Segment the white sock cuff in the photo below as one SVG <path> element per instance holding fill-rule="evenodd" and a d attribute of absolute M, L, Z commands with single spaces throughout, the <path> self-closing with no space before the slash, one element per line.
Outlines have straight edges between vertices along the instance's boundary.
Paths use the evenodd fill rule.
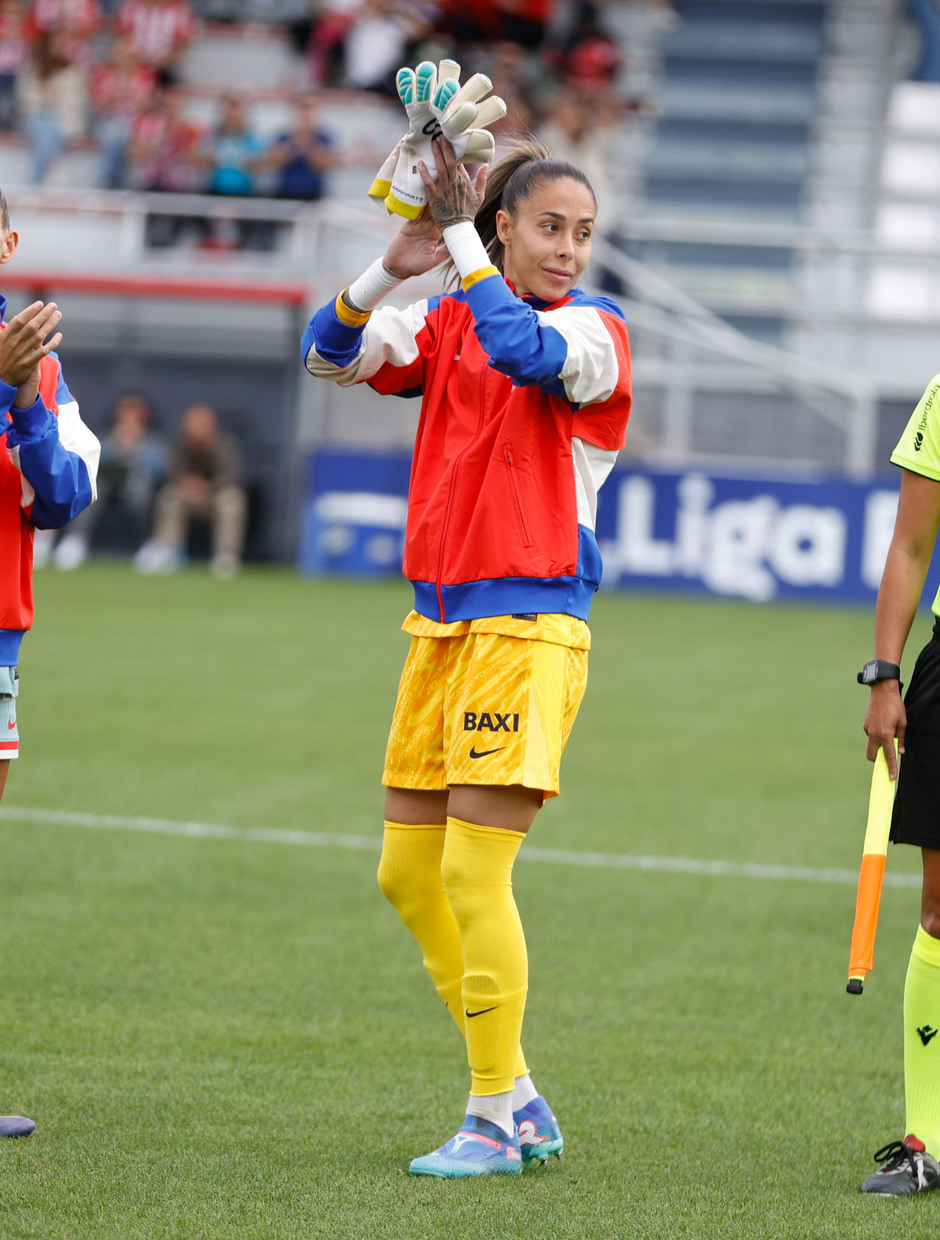
<path fill-rule="evenodd" d="M 512 1116 L 512 1090 L 501 1094 L 479 1096 L 475 1095 L 469 1095 L 466 1113 L 490 1121 L 502 1129 L 508 1136 L 512 1136 L 514 1129 L 514 1122 Z"/>
<path fill-rule="evenodd" d="M 534 1085 L 530 1075 L 515 1077 L 514 1088 L 512 1094 L 512 1108 L 514 1112 L 520 1110 L 538 1097 L 538 1091 Z"/>

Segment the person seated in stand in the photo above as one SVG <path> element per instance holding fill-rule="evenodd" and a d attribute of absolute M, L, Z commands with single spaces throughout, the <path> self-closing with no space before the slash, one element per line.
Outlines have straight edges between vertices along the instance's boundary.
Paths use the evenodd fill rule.
<path fill-rule="evenodd" d="M 241 483 L 241 457 L 236 441 L 222 431 L 216 411 L 206 403 L 194 403 L 184 411 L 178 436 L 172 445 L 169 479 L 157 496 L 154 538 L 140 549 L 134 560 L 139 572 L 164 573 L 175 571 L 182 562 L 189 526 L 195 517 L 211 522 L 212 545 L 211 570 L 218 577 L 231 577 L 239 571 L 243 549 L 247 508 L 246 495 Z"/>
<path fill-rule="evenodd" d="M 250 128 L 243 99 L 235 93 L 223 96 L 218 124 L 204 139 L 198 157 L 205 171 L 208 192 L 215 195 L 237 198 L 249 197 L 257 193 L 256 176 L 262 166 L 264 143 Z M 204 248 L 226 250 L 250 248 L 270 249 L 271 221 L 232 216 L 211 216 L 205 222 Z"/>
<path fill-rule="evenodd" d="M 17 81 L 29 58 L 26 29 L 26 14 L 23 0 L 0 0 L 0 130 L 14 129 L 17 121 Z"/>
<path fill-rule="evenodd" d="M 114 22 L 116 33 L 129 38 L 134 51 L 141 61 L 156 70 L 163 85 L 179 81 L 179 63 L 197 31 L 194 12 L 188 0 L 124 0 L 117 12 Z"/>
<path fill-rule="evenodd" d="M 327 173 L 339 162 L 331 136 L 318 125 L 318 105 L 315 95 L 302 95 L 297 101 L 293 127 L 277 137 L 262 158 L 261 166 L 274 171 L 273 193 L 280 198 L 313 201 L 324 197 L 327 191 Z"/>
<path fill-rule="evenodd" d="M 33 0 L 27 23 L 27 32 L 30 43 L 30 59 L 23 72 L 20 99 L 31 150 L 31 179 L 35 185 L 43 184 L 52 166 L 66 146 L 85 135 L 88 124 L 88 68 L 94 57 L 94 40 L 100 28 L 101 16 L 98 0 Z"/>
<path fill-rule="evenodd" d="M 395 72 L 404 59 L 408 59 L 410 47 L 430 32 L 430 25 L 418 5 L 405 0 L 363 0 L 343 40 L 343 51 L 345 72 L 342 84 L 347 89 L 370 91 L 396 99 Z"/>
<path fill-rule="evenodd" d="M 158 83 L 156 69 L 141 60 L 127 37 L 119 36 L 113 41 L 107 58 L 92 67 L 90 93 L 93 116 L 93 128 L 100 154 L 98 182 L 101 187 L 111 189 L 123 188 L 126 174 L 126 152 L 138 121 L 155 99 Z"/>
<path fill-rule="evenodd" d="M 151 192 L 196 193 L 203 187 L 204 172 L 198 157 L 203 132 L 185 115 L 186 94 L 180 86 L 170 83 L 159 91 L 152 107 L 141 114 L 136 123 L 127 150 L 127 181 L 129 188 Z M 146 234 L 147 245 L 158 249 L 172 245 L 188 232 L 200 240 L 204 233 L 203 217 L 156 212 L 148 216 Z"/>
<path fill-rule="evenodd" d="M 56 531 L 37 531 L 34 549 L 34 561 L 37 566 L 45 564 L 50 557 L 57 568 L 67 570 L 76 569 L 84 563 L 104 523 L 112 528 L 111 538 L 118 550 L 135 553 L 145 541 L 152 524 L 155 494 L 167 475 L 167 448 L 162 436 L 154 430 L 150 405 L 142 393 L 130 392 L 119 397 L 112 408 L 109 431 L 102 441 L 98 481 L 98 502 L 77 516 L 57 542 Z"/>
<path fill-rule="evenodd" d="M 207 170 L 208 181 L 207 188 L 210 193 L 229 196 L 251 196 L 255 191 L 255 171 L 264 149 L 263 141 L 251 130 L 248 120 L 244 100 L 235 93 L 227 93 L 221 101 L 217 126 L 204 138 L 200 156 Z"/>

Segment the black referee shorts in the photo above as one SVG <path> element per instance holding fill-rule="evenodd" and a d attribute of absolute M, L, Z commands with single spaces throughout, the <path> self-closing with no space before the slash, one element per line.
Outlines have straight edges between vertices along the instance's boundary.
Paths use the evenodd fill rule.
<path fill-rule="evenodd" d="M 904 754 L 901 758 L 897 792 L 893 811 L 890 835 L 891 841 L 940 850 L 940 618 L 935 623 L 931 640 L 918 656 L 904 701 L 907 714 Z"/>

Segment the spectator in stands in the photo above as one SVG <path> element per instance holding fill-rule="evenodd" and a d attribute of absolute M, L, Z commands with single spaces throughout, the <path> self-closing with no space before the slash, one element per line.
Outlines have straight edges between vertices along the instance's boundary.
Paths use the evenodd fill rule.
<path fill-rule="evenodd" d="M 202 188 L 204 178 L 199 156 L 203 132 L 184 115 L 185 96 L 182 88 L 174 84 L 169 84 L 159 90 L 152 106 L 137 119 L 128 149 L 129 181 L 132 188 L 151 191 L 174 192 L 193 192 Z"/>
<path fill-rule="evenodd" d="M 372 91 L 398 99 L 394 78 L 401 65 L 413 62 L 411 50 L 415 44 L 430 33 L 431 27 L 426 14 L 418 5 L 407 0 L 363 0 L 343 41 L 345 70 L 343 84 L 348 89 Z"/>
<path fill-rule="evenodd" d="M 145 573 L 173 572 L 182 563 L 189 526 L 195 517 L 211 521 L 212 548 L 211 569 L 216 576 L 229 577 L 238 572 L 242 557 L 247 507 L 245 493 L 241 485 L 241 461 L 236 441 L 221 430 L 215 410 L 207 404 L 197 403 L 188 407 L 183 414 L 180 432 L 172 447 L 169 480 L 158 494 L 154 538 L 142 547 L 134 559 L 138 570 Z"/>
<path fill-rule="evenodd" d="M 608 172 L 612 144 L 624 109 L 610 94 L 598 98 L 576 86 L 568 85 L 559 89 L 538 132 L 554 158 L 573 164 L 587 175 L 594 190 L 598 216 L 597 232 L 603 222 L 607 231 L 616 227 L 617 219 L 610 193 Z"/>
<path fill-rule="evenodd" d="M 343 49 L 344 40 L 355 19 L 361 0 L 312 0 L 314 10 L 307 50 L 311 83 L 316 87 L 339 85 L 342 79 Z"/>
<path fill-rule="evenodd" d="M 0 0 L 0 130 L 8 130 L 15 127 L 17 116 L 17 81 L 28 60 L 28 50 L 26 26 L 26 13 L 24 0 Z"/>
<path fill-rule="evenodd" d="M 51 556 L 57 568 L 68 570 L 80 568 L 94 544 L 96 533 L 104 528 L 109 529 L 111 542 L 123 551 L 136 552 L 146 539 L 152 525 L 154 498 L 167 473 L 167 450 L 163 437 L 154 430 L 151 407 L 143 394 L 131 392 L 118 398 L 111 411 L 109 432 L 102 441 L 98 480 L 98 501 L 75 518 L 56 542 L 57 531 L 37 531 L 34 541 L 34 562 L 40 567 Z"/>
<path fill-rule="evenodd" d="M 244 102 L 240 96 L 230 93 L 222 99 L 218 125 L 203 139 L 199 155 L 207 180 L 207 192 L 226 197 L 244 198 L 256 193 L 256 176 L 262 169 L 265 144 L 250 128 Z M 203 237 L 201 243 L 204 248 L 219 250 L 246 249 L 270 249 L 273 241 L 273 229 L 270 221 L 237 215 L 212 214 L 203 221 Z"/>
<path fill-rule="evenodd" d="M 264 143 L 250 128 L 243 99 L 235 93 L 228 93 L 221 99 L 219 120 L 215 128 L 204 137 L 199 156 L 206 170 L 208 191 L 214 194 L 240 196 L 248 196 L 255 192 L 255 175 L 264 152 Z"/>
<path fill-rule="evenodd" d="M 318 103 L 315 96 L 307 94 L 297 100 L 293 127 L 276 138 L 263 158 L 263 167 L 274 170 L 275 178 L 273 190 L 276 197 L 309 201 L 321 199 L 326 193 L 326 173 L 337 164 L 337 157 L 331 136 L 318 125 Z"/>
<path fill-rule="evenodd" d="M 554 0 L 444 0 L 442 7 L 443 25 L 453 36 L 458 48 L 458 61 L 462 56 L 473 55 L 466 50 L 467 45 L 487 46 L 500 42 L 509 42 L 531 51 L 536 51 L 541 48 L 556 7 Z"/>
<path fill-rule="evenodd" d="M 195 34 L 195 16 L 189 0 L 123 0 L 117 12 L 115 22 L 116 32 L 128 36 L 134 50 L 142 61 L 157 70 L 163 84 L 179 81 L 179 63 Z"/>
<path fill-rule="evenodd" d="M 130 188 L 154 192 L 181 193 L 198 192 L 204 185 L 204 172 L 199 153 L 203 132 L 184 115 L 185 96 L 181 86 L 170 83 L 159 90 L 153 106 L 139 117 L 127 149 L 127 182 Z M 192 231 L 197 240 L 204 236 L 203 218 L 158 212 L 148 216 L 146 241 L 150 247 L 161 248 L 174 244 L 186 231 Z"/>
<path fill-rule="evenodd" d="M 567 32 L 563 35 L 560 47 L 550 59 L 558 76 L 585 92 L 595 95 L 610 95 L 623 62 L 622 53 L 615 39 L 603 28 L 598 4 L 585 0 L 581 0 L 575 7 Z"/>
<path fill-rule="evenodd" d="M 156 98 L 157 74 L 154 68 L 140 60 L 127 36 L 118 36 L 113 40 L 108 58 L 93 67 L 91 78 L 91 101 L 93 113 L 93 130 L 98 142 L 100 158 L 98 182 L 102 187 L 115 189 L 124 187 L 126 154 L 138 120 Z"/>
<path fill-rule="evenodd" d="M 493 94 L 502 98 L 507 106 L 506 115 L 488 127 L 495 137 L 497 157 L 513 146 L 515 142 L 533 129 L 537 113 L 534 85 L 541 72 L 538 64 L 520 44 L 509 42 L 498 42 L 489 47 L 480 67 L 493 81 Z"/>
<path fill-rule="evenodd" d="M 51 165 L 67 143 L 85 135 L 88 127 L 88 69 L 93 57 L 93 40 L 102 23 L 98 0 L 34 0 L 26 23 L 31 55 L 22 78 L 22 104 L 32 152 L 31 175 L 34 184 L 43 184 Z"/>

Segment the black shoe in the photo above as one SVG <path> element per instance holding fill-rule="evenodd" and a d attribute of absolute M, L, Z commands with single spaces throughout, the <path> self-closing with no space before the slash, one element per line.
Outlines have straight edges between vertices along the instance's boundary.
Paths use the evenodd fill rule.
<path fill-rule="evenodd" d="M 880 1170 L 867 1177 L 860 1187 L 860 1191 L 885 1196 L 910 1195 L 928 1192 L 940 1186 L 940 1164 L 926 1152 L 924 1144 L 913 1135 L 907 1135 L 903 1142 L 896 1141 L 886 1145 L 875 1153 L 874 1158 L 876 1162 L 883 1164 Z"/>
<path fill-rule="evenodd" d="M 25 1117 L 17 1116 L 0 1116 L 0 1138 L 7 1137 L 26 1137 L 31 1135 L 36 1126 L 34 1121 Z"/>

